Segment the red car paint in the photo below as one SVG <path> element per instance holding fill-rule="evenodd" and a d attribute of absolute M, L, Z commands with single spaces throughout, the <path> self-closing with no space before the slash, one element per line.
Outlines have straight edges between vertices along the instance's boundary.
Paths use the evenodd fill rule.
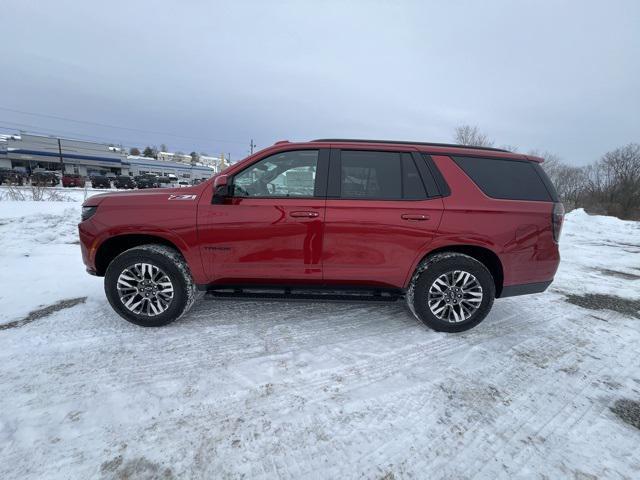
<path fill-rule="evenodd" d="M 84 187 L 86 182 L 85 178 L 79 175 L 62 175 L 62 187 Z"/>
<path fill-rule="evenodd" d="M 118 243 L 127 237 L 132 240 L 121 244 L 148 243 L 155 238 L 175 246 L 186 259 L 195 282 L 201 286 L 231 284 L 350 285 L 406 289 L 419 262 L 432 251 L 450 248 L 481 247 L 493 253 L 500 261 L 504 287 L 552 281 L 559 262 L 558 244 L 554 241 L 551 221 L 554 203 L 539 201 L 501 200 L 488 197 L 452 159 L 453 155 L 487 156 L 487 150 L 415 144 L 328 142 L 279 143 L 230 166 L 224 173 L 230 178 L 250 165 L 272 154 L 292 150 L 330 148 L 334 149 L 381 150 L 428 153 L 450 187 L 451 195 L 423 200 L 353 200 L 330 198 L 234 198 L 223 204 L 212 204 L 214 178 L 193 187 L 174 189 L 158 189 L 97 195 L 86 200 L 83 206 L 97 206 L 96 214 L 79 224 L 83 260 L 89 272 L 102 276 L 110 259 L 125 248 Z M 491 157 L 540 162 L 538 158 L 506 152 L 491 151 Z"/>

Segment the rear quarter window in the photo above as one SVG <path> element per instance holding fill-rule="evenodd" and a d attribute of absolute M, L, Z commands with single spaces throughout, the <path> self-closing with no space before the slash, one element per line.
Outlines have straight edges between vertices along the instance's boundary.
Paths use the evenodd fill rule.
<path fill-rule="evenodd" d="M 487 196 L 498 199 L 537 201 L 554 201 L 553 193 L 548 190 L 543 179 L 544 173 L 538 165 L 528 161 L 487 158 L 453 156 L 453 160 L 473 181 Z"/>

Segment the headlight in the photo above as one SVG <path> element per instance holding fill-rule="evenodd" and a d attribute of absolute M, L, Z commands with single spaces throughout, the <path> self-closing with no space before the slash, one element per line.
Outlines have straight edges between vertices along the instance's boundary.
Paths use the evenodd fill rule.
<path fill-rule="evenodd" d="M 93 216 L 96 212 L 98 207 L 96 206 L 82 206 L 81 220 L 84 221 L 88 219 Z"/>

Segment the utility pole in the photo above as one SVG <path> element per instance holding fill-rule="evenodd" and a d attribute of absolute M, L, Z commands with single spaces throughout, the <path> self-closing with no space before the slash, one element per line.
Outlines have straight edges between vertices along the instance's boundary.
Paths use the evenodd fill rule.
<path fill-rule="evenodd" d="M 61 142 L 60 138 L 57 138 L 57 141 L 59 153 L 59 157 L 61 172 L 61 174 L 64 174 L 64 170 L 65 170 L 64 166 L 62 153 L 61 146 Z"/>
<path fill-rule="evenodd" d="M 252 155 L 254 153 L 254 149 L 256 146 L 253 140 L 254 139 L 251 139 L 250 144 L 250 154 Z"/>

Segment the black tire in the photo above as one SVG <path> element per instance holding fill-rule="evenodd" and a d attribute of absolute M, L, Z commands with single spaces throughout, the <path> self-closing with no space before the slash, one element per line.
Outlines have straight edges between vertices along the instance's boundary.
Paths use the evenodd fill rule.
<path fill-rule="evenodd" d="M 409 307 L 417 318 L 434 330 L 444 332 L 460 332 L 468 330 L 481 323 L 491 310 L 495 296 L 495 283 L 491 274 L 484 264 L 474 258 L 467 255 L 455 252 L 442 252 L 429 257 L 421 263 L 413 277 L 411 284 L 407 292 L 406 299 Z M 479 305 L 468 318 L 461 321 L 448 321 L 435 315 L 431 309 L 428 302 L 429 291 L 437 280 L 443 275 L 455 271 L 469 272 L 475 278 L 481 287 L 482 299 Z M 436 310 L 443 304 L 435 305 Z"/>
<path fill-rule="evenodd" d="M 155 244 L 146 244 L 127 250 L 116 257 L 108 266 L 105 274 L 104 287 L 107 298 L 113 309 L 126 320 L 137 325 L 147 327 L 157 327 L 169 324 L 184 315 L 191 307 L 198 296 L 196 287 L 191 276 L 187 263 L 179 252 L 171 247 Z M 124 270 L 138 263 L 149 264 L 159 269 L 170 279 L 173 289 L 173 297 L 169 302 L 166 310 L 158 314 L 150 315 L 135 312 L 126 307 L 118 291 L 118 279 Z"/>

